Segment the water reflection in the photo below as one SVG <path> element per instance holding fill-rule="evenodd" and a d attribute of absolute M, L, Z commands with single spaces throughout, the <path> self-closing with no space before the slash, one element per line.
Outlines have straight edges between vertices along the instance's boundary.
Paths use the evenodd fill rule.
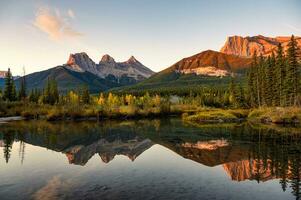
<path fill-rule="evenodd" d="M 37 146 L 63 153 L 70 164 L 85 166 L 92 157 L 97 154 L 103 163 L 110 163 L 116 155 L 123 155 L 133 161 L 154 145 L 158 144 L 171 150 L 184 158 L 209 167 L 221 166 L 231 180 L 239 182 L 253 179 L 259 183 L 279 179 L 279 186 L 284 192 L 289 188 L 297 200 L 300 196 L 301 136 L 300 128 L 290 128 L 262 126 L 255 127 L 248 124 L 230 125 L 225 124 L 197 126 L 183 123 L 179 119 L 162 120 L 148 120 L 121 122 L 107 122 L 99 124 L 93 123 L 60 123 L 34 122 L 15 122 L 0 126 L 0 145 L 3 149 L 4 161 L 9 164 L 12 149 L 17 148 L 19 157 L 20 163 L 26 163 L 26 144 Z M 14 142 L 18 142 L 19 147 L 14 147 Z"/>

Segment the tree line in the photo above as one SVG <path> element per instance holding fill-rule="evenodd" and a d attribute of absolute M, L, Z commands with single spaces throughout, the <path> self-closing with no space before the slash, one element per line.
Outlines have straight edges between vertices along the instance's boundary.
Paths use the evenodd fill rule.
<path fill-rule="evenodd" d="M 149 93 L 142 92 L 136 93 L 129 93 L 136 97 L 141 97 L 150 95 L 154 97 L 158 95 L 165 99 L 172 99 L 173 96 L 181 96 L 183 102 L 189 104 L 200 106 L 205 106 L 225 108 L 243 108 L 272 107 L 279 106 L 283 107 L 290 106 L 301 106 L 301 85 L 300 65 L 299 61 L 300 57 L 297 43 L 293 35 L 292 36 L 285 53 L 280 43 L 275 54 L 273 51 L 270 56 L 264 57 L 254 52 L 252 64 L 247 73 L 246 81 L 242 81 L 242 78 L 237 77 L 231 78 L 228 88 L 222 87 L 206 87 L 201 85 L 190 90 L 185 89 L 178 91 L 167 91 L 158 89 L 158 91 Z M 71 99 L 73 102 L 76 96 L 77 102 L 85 104 L 91 103 L 92 99 L 89 92 L 89 88 L 85 86 L 75 91 L 71 91 L 65 95 L 59 93 L 57 81 L 52 78 L 48 78 L 44 86 L 43 90 L 33 89 L 27 95 L 26 81 L 25 76 L 21 77 L 19 90 L 17 91 L 11 71 L 9 68 L 5 78 L 5 86 L 2 94 L 0 89 L 0 97 L 5 101 L 27 101 L 40 104 L 49 104 L 51 105 L 68 103 Z M 117 92 L 115 96 L 125 97 L 127 94 Z M 103 93 L 107 97 L 110 93 Z"/>
<path fill-rule="evenodd" d="M 5 83 L 3 93 L 0 87 L 0 99 L 8 102 L 21 101 L 27 101 L 35 103 L 53 105 L 58 103 L 64 99 L 64 95 L 60 95 L 58 87 L 57 81 L 53 78 L 48 77 L 43 89 L 44 90 L 32 89 L 28 94 L 26 86 L 26 80 L 25 75 L 20 78 L 20 87 L 18 91 L 17 91 L 14 79 L 12 74 L 10 68 L 9 68 L 6 74 L 5 79 Z M 90 95 L 89 90 L 87 86 L 84 86 L 76 92 L 78 93 L 80 97 L 82 102 L 86 104 L 90 102 Z"/>
<path fill-rule="evenodd" d="M 257 56 L 257 52 L 254 52 L 253 59 L 251 67 L 248 72 L 247 77 L 247 98 L 249 101 L 251 107 L 260 107 L 265 106 L 269 107 L 274 106 L 280 106 L 284 107 L 289 106 L 295 106 L 300 105 L 300 76 L 300 65 L 298 61 L 300 57 L 298 48 L 297 43 L 293 35 L 292 36 L 288 45 L 288 48 L 285 53 L 281 44 L 279 44 L 276 53 L 272 52 L 271 56 L 265 58 L 261 55 Z"/>

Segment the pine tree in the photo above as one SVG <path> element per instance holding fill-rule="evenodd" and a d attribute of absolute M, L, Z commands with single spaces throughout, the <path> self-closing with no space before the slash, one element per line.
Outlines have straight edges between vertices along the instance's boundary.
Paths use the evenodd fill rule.
<path fill-rule="evenodd" d="M 11 101 L 16 101 L 17 99 L 17 93 L 15 85 L 14 80 L 12 80 L 12 92 Z"/>
<path fill-rule="evenodd" d="M 55 79 L 52 79 L 50 89 L 51 92 L 50 93 L 52 98 L 51 99 L 50 105 L 51 103 L 52 105 L 59 102 L 59 96 L 58 87 L 57 83 Z"/>
<path fill-rule="evenodd" d="M 55 105 L 53 104 L 58 103 L 59 99 L 59 94 L 58 90 L 57 83 L 54 79 L 51 79 L 48 77 L 46 84 L 43 91 L 43 103 L 46 104 Z"/>
<path fill-rule="evenodd" d="M 249 70 L 248 71 L 248 78 L 247 76 L 248 84 L 248 98 L 250 102 L 251 107 L 257 107 L 258 105 L 258 90 L 257 88 L 258 84 L 258 80 L 257 63 L 257 53 L 258 52 L 254 51 L 252 64 Z"/>
<path fill-rule="evenodd" d="M 246 106 L 245 101 L 246 103 L 245 92 L 241 84 L 239 85 L 238 94 L 237 100 L 239 104 L 240 109 L 241 108 L 244 108 Z"/>
<path fill-rule="evenodd" d="M 11 73 L 10 69 L 9 67 L 7 74 L 6 72 L 5 81 L 5 86 L 4 90 L 3 99 L 7 101 L 15 101 L 16 99 L 16 89 L 14 83 L 13 77 Z"/>
<path fill-rule="evenodd" d="M 25 69 L 23 69 L 24 73 L 23 72 L 23 76 L 20 81 L 20 88 L 19 93 L 18 97 L 19 95 L 19 100 L 24 100 L 26 97 L 26 82 L 25 73 Z"/>
<path fill-rule="evenodd" d="M 237 106 L 236 95 L 237 97 L 236 90 L 236 86 L 234 80 L 234 79 L 232 76 L 229 87 L 229 91 L 230 95 L 229 96 L 229 100 L 230 104 L 234 106 L 235 107 Z"/>
<path fill-rule="evenodd" d="M 279 100 L 278 98 L 277 101 L 276 105 L 284 106 L 286 98 L 284 90 L 284 84 L 286 73 L 285 75 L 286 70 L 285 63 L 285 58 L 283 53 L 283 49 L 280 43 L 279 43 L 277 51 L 276 62 L 276 82 L 277 94 L 275 95 L 279 96 Z"/>
<path fill-rule="evenodd" d="M 260 54 L 258 66 L 258 75 L 257 73 L 258 78 L 258 82 L 259 88 L 258 86 L 259 94 L 259 102 L 262 106 L 266 106 L 267 105 L 266 101 L 267 97 L 267 84 L 266 67 L 266 63 L 264 58 L 262 54 Z"/>
<path fill-rule="evenodd" d="M 89 91 L 88 86 L 84 86 L 82 90 L 81 99 L 82 99 L 82 103 L 87 104 L 91 103 L 90 102 L 90 95 Z"/>
<path fill-rule="evenodd" d="M 277 106 L 278 104 L 278 102 L 280 102 L 278 94 L 278 90 L 277 85 L 278 87 L 277 73 L 276 60 L 274 52 L 272 52 L 272 54 L 270 62 L 270 71 L 269 75 L 270 87 L 272 98 L 272 106 Z"/>
<path fill-rule="evenodd" d="M 295 40 L 294 35 L 292 35 L 290 41 L 288 45 L 287 54 L 287 67 L 285 83 L 285 87 L 286 101 L 288 106 L 296 105 L 297 103 L 299 91 L 300 78 L 297 54 L 297 44 Z"/>
<path fill-rule="evenodd" d="M 274 84 L 273 80 L 274 74 L 274 70 L 272 64 L 272 60 L 271 56 L 268 56 L 266 63 L 265 74 L 266 77 L 265 82 L 265 101 L 267 106 L 273 106 L 273 102 L 274 88 Z"/>

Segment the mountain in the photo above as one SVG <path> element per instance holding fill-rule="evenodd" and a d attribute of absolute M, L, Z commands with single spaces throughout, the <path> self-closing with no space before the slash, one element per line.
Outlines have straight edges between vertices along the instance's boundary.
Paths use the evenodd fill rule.
<path fill-rule="evenodd" d="M 247 57 L 251 57 L 253 54 L 255 50 L 256 50 L 258 54 L 262 54 L 264 56 L 272 55 L 270 54 L 274 51 L 275 51 L 280 42 L 283 47 L 285 52 L 288 47 L 288 44 L 290 40 L 290 37 L 274 37 L 276 38 L 261 36 L 263 35 L 257 35 L 259 36 L 248 37 L 250 36 L 245 37 L 239 36 L 232 36 L 227 38 L 226 42 L 222 48 L 221 48 L 220 52 L 227 54 L 229 54 Z M 295 37 L 299 47 L 301 47 L 301 37 Z"/>
<path fill-rule="evenodd" d="M 75 90 L 82 87 L 83 85 L 87 85 L 92 93 L 107 90 L 111 88 L 120 86 L 119 84 L 103 78 L 101 78 L 90 72 L 86 71 L 80 72 L 82 71 L 77 71 L 71 70 L 65 66 L 58 66 L 53 68 L 39 72 L 34 73 L 30 74 L 25 77 L 26 78 L 27 90 L 30 90 L 35 88 L 39 89 L 43 89 L 46 82 L 49 78 L 54 78 L 58 83 L 58 87 L 61 92 L 66 92 L 71 90 Z M 20 84 L 20 79 L 17 79 L 16 82 L 17 88 Z"/>
<path fill-rule="evenodd" d="M 251 65 L 252 59 L 248 58 L 241 57 L 234 55 L 230 55 L 210 50 L 208 50 L 198 54 L 185 58 L 174 64 L 170 67 L 154 75 L 148 79 L 137 84 L 133 86 L 118 88 L 115 90 L 123 90 L 132 92 L 137 91 L 142 91 L 147 90 L 152 91 L 161 90 L 175 90 L 180 89 L 191 88 L 195 86 L 200 86 L 227 85 L 229 81 L 232 74 L 241 74 Z"/>
<path fill-rule="evenodd" d="M 124 62 L 115 62 L 114 58 L 106 54 L 102 58 L 99 62 L 99 64 L 97 64 L 91 59 L 89 57 L 86 53 L 82 52 L 82 53 L 71 54 L 67 62 L 66 66 L 70 69 L 74 71 L 81 72 L 87 71 L 92 73 L 102 78 L 105 78 L 122 85 L 128 85 L 136 83 L 145 79 L 149 77 L 155 73 L 149 69 L 142 64 L 132 56 L 130 59 Z"/>
<path fill-rule="evenodd" d="M 0 78 L 5 78 L 7 71 L 0 71 Z"/>
<path fill-rule="evenodd" d="M 103 56 L 99 64 L 96 64 L 85 52 L 81 53 L 71 54 L 66 64 L 43 71 L 30 74 L 26 76 L 27 89 L 30 90 L 35 88 L 42 89 L 48 78 L 53 78 L 57 81 L 59 90 L 62 92 L 66 92 L 70 90 L 75 90 L 85 85 L 87 85 L 92 93 L 103 91 L 116 87 L 131 85 L 143 80 L 155 73 L 143 65 L 132 56 L 128 61 L 117 63 L 113 58 L 108 55 Z M 20 84 L 20 79 L 16 79 L 17 88 Z M 0 86 L 3 85 L 3 80 L 0 79 Z"/>

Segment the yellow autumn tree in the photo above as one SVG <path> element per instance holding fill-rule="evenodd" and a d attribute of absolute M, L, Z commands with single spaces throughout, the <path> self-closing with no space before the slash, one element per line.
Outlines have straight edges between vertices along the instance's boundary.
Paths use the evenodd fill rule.
<path fill-rule="evenodd" d="M 105 98 L 103 94 L 104 93 L 101 93 L 98 99 L 98 103 L 97 101 L 98 105 L 103 106 L 105 105 Z"/>
<path fill-rule="evenodd" d="M 127 94 L 125 97 L 125 101 L 127 105 L 133 105 L 134 103 L 134 96 L 130 94 Z"/>
<path fill-rule="evenodd" d="M 159 107 L 161 103 L 161 97 L 159 95 L 155 95 L 155 97 L 153 97 L 153 102 L 154 106 Z"/>
<path fill-rule="evenodd" d="M 75 104 L 79 104 L 79 97 L 75 92 L 71 91 L 68 93 L 68 99 L 70 103 L 70 104 L 75 105 Z"/>

